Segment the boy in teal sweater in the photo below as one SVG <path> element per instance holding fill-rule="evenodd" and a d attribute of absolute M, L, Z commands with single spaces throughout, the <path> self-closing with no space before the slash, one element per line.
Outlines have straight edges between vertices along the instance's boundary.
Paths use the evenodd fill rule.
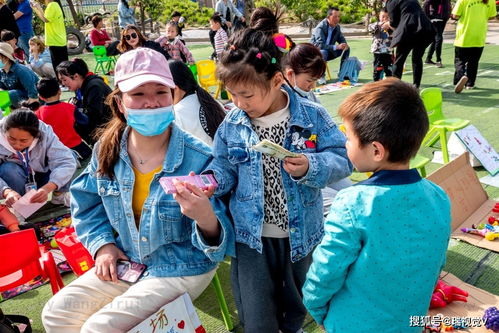
<path fill-rule="evenodd" d="M 346 130 L 348 156 L 358 171 L 375 173 L 369 179 L 339 192 L 333 203 L 325 224 L 325 236 L 313 255 L 313 263 L 308 272 L 306 282 L 303 288 L 304 304 L 314 319 L 329 332 L 405 332 L 421 332 L 422 327 L 414 327 L 410 320 L 412 316 L 425 316 L 428 310 L 433 289 L 444 264 L 450 232 L 450 203 L 448 197 L 440 187 L 421 177 L 415 169 L 409 169 L 409 161 L 416 154 L 428 129 L 428 119 L 425 109 L 417 91 L 410 85 L 394 78 L 368 84 L 345 100 L 340 107 L 339 114 L 343 118 Z"/>

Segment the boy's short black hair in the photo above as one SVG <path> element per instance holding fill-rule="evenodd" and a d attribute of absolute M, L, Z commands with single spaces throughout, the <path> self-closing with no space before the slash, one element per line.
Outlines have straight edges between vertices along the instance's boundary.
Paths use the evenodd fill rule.
<path fill-rule="evenodd" d="M 388 11 L 387 7 L 382 7 L 380 10 L 380 12 L 388 13 Z"/>
<path fill-rule="evenodd" d="M 60 89 L 59 84 L 57 80 L 53 78 L 41 78 L 37 84 L 37 87 L 38 93 L 41 97 L 46 99 L 49 98 L 56 96 Z"/>
<path fill-rule="evenodd" d="M 182 14 L 178 11 L 174 11 L 171 15 L 171 18 L 178 17 L 182 16 L 180 15 Z"/>
<path fill-rule="evenodd" d="M 429 128 L 429 121 L 425 107 L 417 89 L 411 85 L 396 78 L 388 78 L 383 80 L 366 84 L 359 90 L 345 99 L 340 106 L 338 113 L 345 120 L 351 123 L 353 131 L 359 139 L 362 146 L 378 140 L 388 151 L 388 161 L 395 163 L 405 163 L 415 156 Z"/>

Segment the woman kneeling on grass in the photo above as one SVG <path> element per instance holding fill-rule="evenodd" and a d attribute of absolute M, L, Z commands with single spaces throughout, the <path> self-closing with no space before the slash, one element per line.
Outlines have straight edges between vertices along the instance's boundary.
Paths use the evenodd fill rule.
<path fill-rule="evenodd" d="M 127 331 L 152 314 L 160 307 L 186 292 L 194 299 L 207 287 L 215 273 L 218 261 L 234 251 L 234 234 L 223 205 L 198 188 L 188 184 L 176 183 L 177 195 L 167 195 L 157 181 L 164 176 L 180 176 L 202 171 L 212 159 L 209 147 L 184 132 L 173 124 L 172 98 L 171 89 L 175 87 L 166 59 L 158 52 L 143 47 L 122 54 L 117 63 L 115 80 L 117 87 L 108 99 L 113 112 L 113 118 L 102 132 L 88 167 L 72 184 L 72 216 L 78 237 L 95 259 L 95 267 L 64 288 L 47 303 L 42 314 L 43 323 L 47 332 L 120 332 Z M 128 260 L 148 265 L 141 279 L 135 284 L 117 280 L 117 260 Z"/>

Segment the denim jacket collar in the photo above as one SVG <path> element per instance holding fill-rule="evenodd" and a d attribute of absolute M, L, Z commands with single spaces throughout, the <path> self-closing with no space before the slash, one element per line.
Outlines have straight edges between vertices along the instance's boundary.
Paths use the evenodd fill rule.
<path fill-rule="evenodd" d="M 283 85 L 282 89 L 287 93 L 290 100 L 289 103 L 289 110 L 295 110 L 295 112 L 291 112 L 291 117 L 289 123 L 289 127 L 293 126 L 297 126 L 301 128 L 312 128 L 313 124 L 307 111 L 302 103 L 298 103 L 297 99 L 298 97 L 296 93 L 287 85 Z M 251 120 L 247 114 L 243 110 L 239 109 L 237 112 L 229 113 L 227 117 L 227 122 L 234 124 L 241 124 L 251 128 Z"/>
<path fill-rule="evenodd" d="M 168 147 L 167 153 L 164 160 L 163 165 L 163 171 L 171 173 L 173 172 L 182 164 L 184 156 L 184 134 L 174 123 L 171 125 L 171 132 Z M 128 152 L 127 147 L 128 138 L 131 128 L 130 126 L 127 126 L 123 134 L 121 141 L 120 157 L 129 164 L 129 160 L 130 161 Z"/>

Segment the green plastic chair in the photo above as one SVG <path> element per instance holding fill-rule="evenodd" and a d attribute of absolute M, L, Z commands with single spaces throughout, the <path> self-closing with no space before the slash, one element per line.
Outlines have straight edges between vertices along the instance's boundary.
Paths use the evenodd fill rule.
<path fill-rule="evenodd" d="M 11 110 L 11 102 L 9 94 L 9 92 L 5 90 L 1 90 L 0 93 L 0 108 L 2 111 L 4 117 L 10 114 Z"/>
<path fill-rule="evenodd" d="M 447 144 L 447 133 L 456 131 L 469 125 L 470 121 L 468 120 L 457 118 L 445 118 L 445 117 L 442 111 L 442 92 L 440 88 L 433 87 L 423 89 L 420 94 L 428 114 L 430 125 L 429 130 L 424 139 L 423 142 L 426 146 L 433 146 L 439 139 L 441 145 L 444 163 L 449 163 L 449 156 Z"/>
<path fill-rule="evenodd" d="M 198 81 L 197 67 L 196 64 L 191 64 L 193 65 L 189 65 L 189 67 L 193 75 L 195 80 L 196 80 L 197 83 Z"/>
<path fill-rule="evenodd" d="M 410 167 L 411 169 L 415 168 L 418 169 L 419 173 L 420 173 L 421 177 L 425 178 L 426 176 L 426 171 L 425 167 L 430 161 L 430 159 L 420 155 L 416 155 L 413 159 L 410 160 Z"/>
<path fill-rule="evenodd" d="M 103 74 L 107 74 L 113 68 L 111 67 L 115 65 L 116 61 L 115 57 L 113 57 L 107 56 L 107 51 L 105 47 L 103 46 L 94 46 L 92 50 L 93 50 L 93 52 L 96 63 L 94 70 L 94 73 L 98 73 L 99 69 L 101 69 L 103 73 Z M 106 68 L 103 67 L 106 66 Z"/>
<path fill-rule="evenodd" d="M 232 331 L 234 327 L 233 324 L 232 320 L 230 316 L 228 308 L 222 288 L 220 282 L 218 275 L 216 272 L 211 282 L 215 290 L 216 295 L 220 308 L 222 315 L 223 320 L 227 330 Z"/>

